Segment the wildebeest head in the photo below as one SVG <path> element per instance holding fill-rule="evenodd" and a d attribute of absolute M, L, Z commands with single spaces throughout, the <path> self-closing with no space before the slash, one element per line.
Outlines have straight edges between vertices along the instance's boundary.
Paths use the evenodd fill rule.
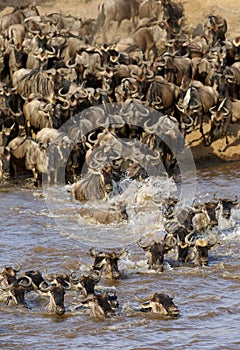
<path fill-rule="evenodd" d="M 170 221 L 174 221 L 178 222 L 179 226 L 182 226 L 186 228 L 189 232 L 193 229 L 192 220 L 195 214 L 196 214 L 196 210 L 194 208 L 188 207 L 184 207 L 182 208 L 178 208 L 171 213 L 173 214 L 167 215 L 165 213 L 165 217 Z"/>
<path fill-rule="evenodd" d="M 108 294 L 106 293 L 102 293 L 104 294 L 95 294 L 90 298 L 89 298 L 82 302 L 82 304 L 90 307 L 90 312 L 91 316 L 96 317 L 105 317 L 112 316 L 114 315 L 114 311 L 112 308 L 111 303 L 109 300 Z"/>
<path fill-rule="evenodd" d="M 30 278 L 32 282 L 30 288 L 30 290 L 39 290 L 39 287 L 42 282 L 44 282 L 43 276 L 42 275 L 40 271 L 36 270 L 30 270 L 25 272 L 23 277 L 26 276 Z"/>
<path fill-rule="evenodd" d="M 25 293 L 29 287 L 30 287 L 32 282 L 30 278 L 29 277 L 25 277 L 20 279 L 18 280 L 20 281 L 15 281 L 10 285 L 6 287 L 2 286 L 0 288 L 1 289 L 6 293 L 7 297 L 7 300 L 5 304 L 15 306 L 13 305 L 18 305 L 26 307 L 27 305 L 25 301 Z"/>
<path fill-rule="evenodd" d="M 101 272 L 97 271 L 94 271 L 87 275 L 82 275 L 84 276 L 79 277 L 73 272 L 70 277 L 70 280 L 72 284 L 77 290 L 81 290 L 82 295 L 86 297 L 91 294 L 94 294 L 94 289 L 96 285 L 100 280 L 101 276 Z"/>
<path fill-rule="evenodd" d="M 48 309 L 52 312 L 58 315 L 61 315 L 65 313 L 65 307 L 64 303 L 65 291 L 64 287 L 60 284 L 59 285 L 55 285 L 45 286 L 45 282 L 42 282 L 39 287 L 41 291 L 45 293 L 49 296 L 50 300 L 49 299 Z"/>
<path fill-rule="evenodd" d="M 92 247 L 89 251 L 89 255 L 93 258 L 94 258 L 93 270 L 101 271 L 105 268 L 106 276 L 116 279 L 119 278 L 121 274 L 118 268 L 118 261 L 123 258 L 127 256 L 128 253 L 124 248 L 121 252 L 117 253 L 115 251 L 111 252 L 96 252 Z"/>
<path fill-rule="evenodd" d="M 11 266 L 3 268 L 0 274 L 1 281 L 1 285 L 6 286 L 6 287 L 17 281 L 16 273 L 20 271 L 20 265 L 16 265 L 16 267 L 11 267 Z"/>
<path fill-rule="evenodd" d="M 148 263 L 149 269 L 155 269 L 159 271 L 163 271 L 164 254 L 168 252 L 170 250 L 176 245 L 177 241 L 177 239 L 172 235 L 168 235 L 170 234 L 163 233 L 162 237 L 158 238 L 148 239 L 144 241 L 143 237 L 137 241 L 137 244 L 147 253 L 148 259 Z"/>
<path fill-rule="evenodd" d="M 9 143 L 12 140 L 19 135 L 19 125 L 15 118 L 9 117 L 1 124 L 2 135 L 2 139 L 3 147 L 6 147 Z"/>
<path fill-rule="evenodd" d="M 236 196 L 235 200 L 229 199 L 227 198 L 223 199 L 219 199 L 219 206 L 217 207 L 217 211 L 219 211 L 219 214 L 217 215 L 222 215 L 223 218 L 228 219 L 230 218 L 231 214 L 232 208 L 238 205 L 238 200 L 237 196 Z"/>
<path fill-rule="evenodd" d="M 206 202 L 201 205 L 206 209 L 206 210 L 210 219 L 211 225 L 211 226 L 215 226 L 218 225 L 218 221 L 216 215 L 216 210 L 218 203 L 219 202 L 211 201 L 210 202 Z"/>
<path fill-rule="evenodd" d="M 213 236 L 198 236 L 194 235 L 194 237 L 191 232 L 190 234 L 186 236 L 185 241 L 189 248 L 188 253 L 185 258 L 185 262 L 192 262 L 197 265 L 204 266 L 208 265 L 209 260 L 208 251 L 212 248 L 219 244 L 217 237 Z"/>
<path fill-rule="evenodd" d="M 61 286 L 52 286 L 50 290 L 50 303 L 52 308 L 56 314 L 61 315 L 65 313 L 64 299 L 65 291 L 63 287 Z"/>
<path fill-rule="evenodd" d="M 164 316 L 170 316 L 175 317 L 179 315 L 179 310 L 176 306 L 173 301 L 173 296 L 169 296 L 168 294 L 164 293 L 154 293 L 150 295 L 143 299 L 141 299 L 135 296 L 136 300 L 141 303 L 142 311 L 150 311 L 154 313 L 157 313 Z"/>
<path fill-rule="evenodd" d="M 210 108 L 211 118 L 211 126 L 209 134 L 209 143 L 210 143 L 226 135 L 227 126 L 231 119 L 231 113 L 230 113 L 228 105 L 229 103 L 227 98 L 224 98 L 223 100 L 218 107 L 214 106 L 215 107 Z"/>
<path fill-rule="evenodd" d="M 15 282 L 9 288 L 9 295 L 7 299 L 7 305 L 15 305 L 26 306 L 25 297 L 25 288 L 21 285 Z"/>

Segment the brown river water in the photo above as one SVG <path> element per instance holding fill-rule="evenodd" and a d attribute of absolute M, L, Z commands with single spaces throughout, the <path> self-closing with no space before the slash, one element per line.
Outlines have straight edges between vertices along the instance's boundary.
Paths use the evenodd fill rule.
<path fill-rule="evenodd" d="M 120 262 L 119 267 L 122 272 L 121 280 L 114 281 L 104 278 L 98 283 L 104 288 L 112 288 L 116 290 L 120 306 L 115 316 L 111 318 L 97 319 L 90 317 L 87 309 L 75 309 L 79 302 L 77 292 L 67 291 L 65 297 L 66 314 L 61 316 L 53 315 L 46 310 L 47 299 L 30 293 L 25 296 L 29 308 L 12 307 L 0 302 L 1 323 L 0 328 L 0 349 L 87 349 L 127 349 L 131 350 L 172 349 L 216 350 L 221 349 L 233 350 L 240 349 L 240 209 L 233 210 L 230 220 L 219 222 L 218 232 L 221 244 L 209 252 L 209 265 L 205 267 L 182 266 L 178 267 L 171 266 L 170 258 L 166 255 L 163 273 L 147 270 L 145 253 L 136 244 L 137 238 L 144 232 L 153 230 L 161 225 L 159 214 L 156 209 L 147 207 L 141 211 L 133 211 L 130 216 L 130 222 L 116 225 L 97 225 L 91 222 L 87 222 L 80 218 L 77 210 L 82 206 L 70 199 L 69 186 L 58 186 L 43 190 L 4 185 L 0 187 L 1 205 L 0 238 L 0 266 L 7 266 L 19 263 L 23 271 L 37 269 L 44 273 L 59 273 L 86 268 L 92 264 L 92 260 L 87 254 L 89 247 L 94 245 L 97 249 L 125 247 L 128 251 L 128 256 Z M 201 199 L 211 199 L 215 191 L 219 197 L 240 197 L 240 162 L 226 165 L 219 165 L 198 170 L 196 196 Z M 134 295 L 144 296 L 157 291 L 169 291 L 174 293 L 174 301 L 180 311 L 180 316 L 174 320 L 147 313 L 141 313 Z M 165 189 L 171 185 L 167 183 L 161 187 Z"/>

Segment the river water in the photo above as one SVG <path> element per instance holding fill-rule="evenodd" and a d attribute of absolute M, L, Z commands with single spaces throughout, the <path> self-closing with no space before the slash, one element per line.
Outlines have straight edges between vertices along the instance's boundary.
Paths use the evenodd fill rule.
<path fill-rule="evenodd" d="M 161 219 L 157 210 L 148 205 L 141 210 L 131 212 L 129 224 L 101 225 L 84 221 L 77 210 L 82 206 L 71 199 L 68 186 L 58 186 L 43 190 L 3 185 L 0 189 L 1 203 L 0 240 L 0 266 L 12 266 L 18 262 L 21 266 L 22 271 L 37 269 L 44 273 L 52 274 L 79 270 L 83 270 L 92 264 L 92 260 L 87 254 L 89 247 L 94 245 L 97 249 L 125 247 L 128 251 L 128 256 L 118 264 L 122 274 L 121 280 L 114 281 L 104 278 L 98 283 L 104 288 L 114 288 L 117 293 L 120 306 L 115 316 L 111 318 L 101 319 L 92 318 L 87 310 L 77 309 L 79 295 L 75 292 L 67 291 L 65 297 L 66 313 L 62 316 L 53 315 L 46 310 L 48 300 L 30 293 L 25 296 L 29 308 L 12 307 L 0 302 L 1 323 L 0 328 L 0 349 L 105 349 L 127 349 L 131 350 L 168 349 L 215 349 L 224 349 L 233 350 L 240 349 L 240 335 L 239 331 L 240 319 L 240 209 L 233 210 L 230 221 L 220 222 L 218 229 L 220 245 L 209 252 L 209 265 L 205 267 L 186 266 L 182 267 L 172 267 L 166 254 L 164 269 L 162 273 L 147 270 L 145 253 L 136 244 L 137 238 L 142 234 L 161 226 Z M 240 162 L 227 165 L 220 165 L 197 170 L 197 182 L 196 197 L 202 199 L 211 199 L 214 193 L 219 197 L 235 198 L 235 194 L 240 196 Z M 174 294 L 174 301 L 180 311 L 180 316 L 175 319 L 168 319 L 147 313 L 141 313 L 138 308 L 140 304 L 134 299 L 135 294 L 142 297 L 157 291 L 169 291 Z M 161 187 L 170 190 L 171 183 Z"/>

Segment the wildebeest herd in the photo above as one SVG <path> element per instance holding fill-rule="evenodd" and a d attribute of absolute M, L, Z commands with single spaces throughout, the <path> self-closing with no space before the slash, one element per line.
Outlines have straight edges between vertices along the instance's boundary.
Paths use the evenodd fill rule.
<path fill-rule="evenodd" d="M 185 136 L 198 128 L 206 147 L 218 139 L 224 140 L 220 151 L 225 151 L 228 146 L 229 124 L 239 122 L 239 79 L 240 37 L 227 38 L 227 21 L 219 15 L 209 14 L 205 21 L 192 30 L 187 27 L 183 3 L 170 0 L 105 0 L 100 4 L 98 18 L 85 20 L 57 13 L 41 15 L 36 5 L 17 8 L 0 18 L 0 114 L 1 142 L 0 178 L 2 182 L 13 179 L 18 181 L 23 173 L 29 171 L 35 185 L 46 184 L 70 183 L 72 197 L 80 202 L 106 200 L 123 178 L 141 181 L 150 176 L 166 175 L 177 177 L 179 171 L 178 156 L 185 148 Z M 177 254 L 176 262 L 200 266 L 208 264 L 208 251 L 219 243 L 215 229 L 221 216 L 229 220 L 231 209 L 239 204 L 237 199 L 213 198 L 212 202 L 200 203 L 194 202 L 191 207 L 178 206 L 178 199 L 169 198 L 168 202 L 163 202 L 164 230 L 140 239 L 137 244 L 148 254 L 148 268 L 163 271 L 164 255 L 175 250 Z M 73 288 L 83 293 L 82 307 L 90 307 L 93 316 L 113 314 L 118 304 L 116 294 L 96 292 L 95 285 L 100 280 L 103 270 L 112 278 L 120 278 L 117 263 L 128 252 L 97 252 L 92 248 L 89 253 L 94 259 L 94 264 L 87 276 L 79 276 L 75 270 L 68 275 L 45 278 L 40 271 L 29 271 L 17 276 L 18 268 L 7 267 L 2 269 L 0 287 L 2 291 L 1 299 L 16 304 L 26 305 L 25 294 L 31 291 L 50 297 L 49 308 L 59 315 L 65 313 L 64 292 Z M 154 293 L 141 304 L 141 308 L 166 315 L 178 315 L 178 310 L 173 303 L 173 298 L 164 293 Z M 84 207 L 80 211 L 81 215 L 105 224 L 127 220 L 126 203 L 122 203 L 117 209 L 99 212 Z M 123 20 L 129 20 L 133 29 L 129 36 L 114 43 L 108 43 L 107 31 L 113 22 L 118 22 L 118 28 Z M 208 130 L 204 127 L 204 123 L 210 124 Z"/>
<path fill-rule="evenodd" d="M 117 291 L 116 287 L 104 287 L 104 280 L 121 280 L 122 274 L 119 268 L 119 262 L 128 256 L 128 252 L 125 248 L 104 250 L 99 251 L 95 248 L 90 248 L 87 255 L 94 260 L 92 265 L 85 264 L 67 273 L 59 273 L 52 275 L 39 270 L 21 271 L 20 265 L 2 267 L 0 274 L 0 300 L 8 305 L 31 308 L 28 303 L 28 294 L 30 299 L 35 295 L 42 300 L 49 299 L 47 310 L 54 314 L 61 315 L 67 312 L 83 312 L 95 317 L 111 316 L 121 314 L 121 308 L 118 301 Z M 231 218 L 232 210 L 239 207 L 238 200 L 222 199 L 214 197 L 212 201 L 202 203 L 196 202 L 193 207 L 177 207 L 178 202 L 174 197 L 166 200 L 163 208 L 164 216 L 164 230 L 158 230 L 142 237 L 135 243 L 147 254 L 146 264 L 152 273 L 165 272 L 164 263 L 167 255 L 171 253 L 171 258 L 167 260 L 174 269 L 183 266 L 207 266 L 209 261 L 209 251 L 220 244 L 217 227 L 222 219 L 227 220 Z M 156 292 L 142 299 L 136 296 L 136 301 L 140 302 L 140 306 L 134 306 L 133 312 L 150 312 L 157 313 L 162 316 L 175 317 L 179 315 L 179 309 L 173 302 L 174 297 L 165 292 Z M 75 297 L 66 306 L 64 297 L 66 292 Z M 103 280 L 103 285 L 96 285 Z"/>

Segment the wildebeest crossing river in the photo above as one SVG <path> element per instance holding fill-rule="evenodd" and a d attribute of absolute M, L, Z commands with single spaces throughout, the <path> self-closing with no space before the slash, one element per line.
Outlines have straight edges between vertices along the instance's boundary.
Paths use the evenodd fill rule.
<path fill-rule="evenodd" d="M 80 270 L 93 263 L 87 252 L 90 245 L 100 249 L 124 246 L 128 251 L 128 256 L 119 262 L 119 268 L 123 275 L 117 280 L 102 278 L 99 284 L 103 287 L 115 290 L 119 301 L 119 309 L 112 318 L 91 318 L 87 309 L 77 308 L 79 292 L 66 291 L 65 298 L 66 313 L 60 317 L 45 310 L 48 299 L 28 293 L 26 297 L 28 308 L 10 306 L 0 303 L 1 320 L 0 333 L 0 344 L 2 349 L 75 349 L 136 349 L 175 349 L 179 346 L 183 349 L 223 349 L 234 350 L 240 347 L 239 325 L 240 321 L 240 263 L 239 259 L 240 243 L 240 209 L 232 210 L 231 219 L 219 222 L 218 232 L 220 245 L 209 251 L 209 266 L 172 266 L 170 258 L 166 255 L 163 272 L 148 270 L 144 252 L 137 246 L 136 241 L 141 231 L 151 230 L 159 219 L 157 210 L 132 214 L 130 223 L 111 225 L 103 225 L 85 221 L 79 216 L 78 208 L 82 207 L 71 200 L 67 187 L 51 187 L 48 193 L 43 193 L 42 189 L 33 189 L 2 185 L 1 190 L 1 252 L 0 263 L 2 267 L 20 264 L 23 271 L 38 270 L 43 273 L 52 274 Z M 240 163 L 234 163 L 227 165 L 220 165 L 197 170 L 197 198 L 211 199 L 214 193 L 222 197 L 234 198 L 239 195 Z M 174 301 L 180 311 L 180 316 L 174 319 L 161 317 L 155 314 L 140 311 L 134 295 L 142 296 L 161 291 L 174 293 Z"/>

